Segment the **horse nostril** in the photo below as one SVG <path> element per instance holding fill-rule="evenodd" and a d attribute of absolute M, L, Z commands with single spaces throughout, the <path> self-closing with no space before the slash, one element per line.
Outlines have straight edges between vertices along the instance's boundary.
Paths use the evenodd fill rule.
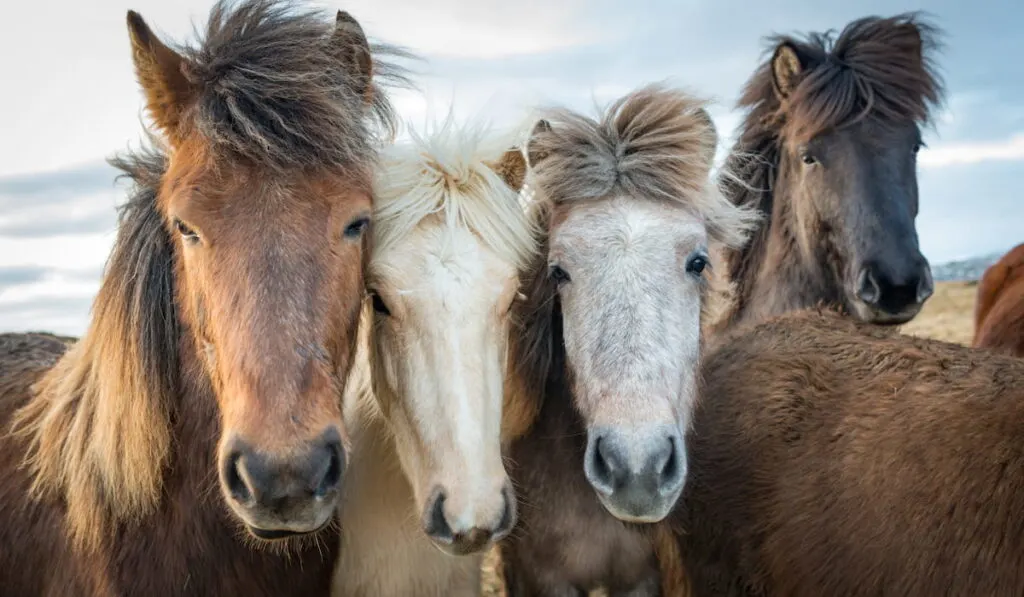
<path fill-rule="evenodd" d="M 337 442 L 331 442 L 327 445 L 328 457 L 328 462 L 322 477 L 316 487 L 314 494 L 317 497 L 323 497 L 340 486 L 345 464 L 345 455 L 342 446 Z"/>
<path fill-rule="evenodd" d="M 244 504 L 252 502 L 254 498 L 253 493 L 244 479 L 240 470 L 242 465 L 241 454 L 237 453 L 230 453 L 225 459 L 224 470 L 224 482 L 228 489 L 232 498 L 239 502 Z"/>
<path fill-rule="evenodd" d="M 595 489 L 605 494 L 612 494 L 624 483 L 625 477 L 629 476 L 629 470 L 621 463 L 621 456 L 614 442 L 608 441 L 606 437 L 596 434 L 588 446 L 585 463 L 585 474 L 588 480 Z"/>
<path fill-rule="evenodd" d="M 660 459 L 660 465 L 657 469 L 658 475 L 658 487 L 660 492 L 665 495 L 670 495 L 679 489 L 685 479 L 686 469 L 685 454 L 681 448 L 681 441 L 676 437 L 668 437 L 668 450 Z"/>
<path fill-rule="evenodd" d="M 916 299 L 919 304 L 923 303 L 931 297 L 934 291 L 934 285 L 930 269 L 927 263 L 924 267 L 923 272 L 919 280 L 917 290 Z"/>
<path fill-rule="evenodd" d="M 442 489 L 438 488 L 434 492 L 433 499 L 428 501 L 424 519 L 424 529 L 427 535 L 439 542 L 446 544 L 451 544 L 454 540 L 454 534 L 448 522 L 444 511 L 445 495 Z"/>
<path fill-rule="evenodd" d="M 508 535 L 515 525 L 516 519 L 516 500 L 514 492 L 510 486 L 506 485 L 502 490 L 502 494 L 504 505 L 503 512 L 498 524 L 493 533 L 493 539 L 498 540 Z"/>
<path fill-rule="evenodd" d="M 858 281 L 857 295 L 861 300 L 870 305 L 877 304 L 881 297 L 881 291 L 878 284 L 869 268 L 866 268 L 861 271 Z"/>

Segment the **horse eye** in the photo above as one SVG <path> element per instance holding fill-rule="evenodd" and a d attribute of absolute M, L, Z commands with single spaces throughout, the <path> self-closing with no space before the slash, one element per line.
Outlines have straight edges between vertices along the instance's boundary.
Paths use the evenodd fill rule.
<path fill-rule="evenodd" d="M 368 226 L 370 221 L 368 217 L 362 217 L 350 223 L 344 230 L 344 237 L 350 239 L 355 239 L 360 237 Z"/>
<path fill-rule="evenodd" d="M 569 275 L 564 269 L 558 265 L 552 265 L 550 268 L 550 278 L 559 286 L 572 280 Z"/>
<path fill-rule="evenodd" d="M 371 291 L 371 295 L 372 305 L 375 312 L 382 315 L 387 316 L 391 315 L 389 310 L 377 292 Z"/>
<path fill-rule="evenodd" d="M 199 238 L 197 233 L 180 219 L 174 218 L 173 223 L 177 231 L 185 241 L 191 244 L 198 242 Z"/>
<path fill-rule="evenodd" d="M 816 159 L 811 153 L 805 151 L 802 153 L 801 158 L 802 162 L 807 165 L 812 165 L 818 162 Z"/>
<path fill-rule="evenodd" d="M 695 254 L 689 258 L 686 264 L 686 271 L 691 274 L 700 276 L 709 265 L 707 257 L 701 254 Z"/>
<path fill-rule="evenodd" d="M 921 150 L 923 146 L 923 142 L 918 142 L 914 144 L 913 149 L 913 153 L 916 154 Z"/>

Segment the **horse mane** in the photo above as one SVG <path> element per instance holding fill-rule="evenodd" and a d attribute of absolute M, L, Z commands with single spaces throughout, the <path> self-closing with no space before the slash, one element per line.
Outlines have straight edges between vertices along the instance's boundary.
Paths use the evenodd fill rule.
<path fill-rule="evenodd" d="M 196 31 L 197 43 L 176 48 L 187 61 L 185 76 L 200 89 L 192 114 L 193 124 L 213 146 L 262 166 L 278 170 L 306 167 L 354 168 L 370 173 L 380 143 L 391 140 L 397 129 L 396 114 L 380 84 L 405 85 L 409 83 L 405 69 L 389 59 L 414 57 L 400 47 L 379 43 L 371 45 L 373 76 L 369 93 L 362 75 L 345 67 L 341 52 L 352 49 L 338 47 L 334 19 L 326 19 L 319 10 L 298 11 L 291 0 L 246 0 L 233 6 L 228 0 L 219 0 L 212 9 L 205 31 Z M 371 110 L 365 110 L 368 95 L 371 100 Z"/>
<path fill-rule="evenodd" d="M 764 254 L 769 235 L 774 204 L 774 184 L 784 139 L 803 142 L 825 131 L 844 127 L 864 119 L 871 119 L 884 125 L 910 121 L 929 125 L 935 107 L 944 100 L 944 86 L 933 57 L 940 45 L 941 31 L 924 19 L 921 13 L 906 13 L 889 18 L 869 17 L 851 21 L 836 38 L 833 31 L 807 34 L 804 39 L 786 35 L 767 37 L 769 52 L 784 43 L 791 46 L 804 65 L 799 81 L 784 102 L 774 88 L 771 58 L 765 59 L 745 85 L 737 106 L 748 111 L 740 126 L 738 138 L 719 175 L 723 192 L 733 204 L 754 209 L 766 219 L 744 247 L 724 250 L 730 280 L 740 286 L 735 289 L 736 299 L 742 301 L 752 286 L 759 256 Z"/>
<path fill-rule="evenodd" d="M 149 511 L 161 494 L 163 470 L 171 442 L 168 412 L 178 388 L 180 331 L 175 304 L 172 242 L 157 206 L 159 181 L 167 165 L 163 151 L 151 149 L 111 161 L 135 182 L 129 200 L 119 208 L 119 232 L 105 268 L 104 280 L 93 303 L 91 321 L 87 332 L 37 384 L 35 397 L 15 415 L 14 431 L 30 440 L 25 462 L 34 473 L 33 491 L 39 497 L 63 498 L 67 505 L 68 522 L 74 539 L 95 547 L 110 517 L 117 519 L 137 517 Z"/>
<path fill-rule="evenodd" d="M 520 190 L 511 188 L 497 169 L 504 154 L 516 145 L 514 135 L 495 134 L 482 124 L 457 125 L 450 115 L 446 120 L 424 133 L 410 131 L 411 141 L 396 144 L 382 150 L 374 188 L 373 253 L 383 252 L 403 239 L 424 220 L 435 216 L 444 219 L 445 230 L 467 229 L 475 233 L 486 246 L 520 268 L 535 254 L 538 233 L 533 221 L 524 214 L 519 201 Z"/>
<path fill-rule="evenodd" d="M 653 83 L 614 101 L 599 121 L 560 107 L 541 112 L 546 126 L 537 128 L 528 143 L 531 171 L 530 188 L 535 191 L 535 199 L 529 208 L 542 230 L 549 231 L 556 206 L 620 195 L 666 202 L 690 211 L 705 222 L 711 244 L 729 247 L 741 246 L 759 218 L 751 209 L 728 202 L 709 178 L 718 137 L 712 121 L 705 108 L 706 102 L 684 92 Z M 553 375 L 561 375 L 563 356 L 556 343 L 561 336 L 561 319 L 556 288 L 547 274 L 547 235 L 541 238 L 541 253 L 520 276 L 526 298 L 515 309 L 518 333 L 511 335 L 510 348 L 518 379 L 510 391 L 532 397 L 533 405 L 524 408 L 515 430 L 525 432 L 542 406 L 536 401 Z"/>
<path fill-rule="evenodd" d="M 127 202 L 119 208 L 119 228 L 85 334 L 38 383 L 32 400 L 15 414 L 12 431 L 29 442 L 24 464 L 32 471 L 35 498 L 64 499 L 72 541 L 87 548 L 98 548 L 115 523 L 137 520 L 153 511 L 159 502 L 172 444 L 171 416 L 180 396 L 182 333 L 176 305 L 174 247 L 158 204 L 159 189 L 168 166 L 167 149 L 147 130 L 150 146 L 109 160 L 135 183 Z M 328 43 L 334 20 L 321 20 L 312 13 L 293 14 L 287 1 L 248 0 L 231 9 L 223 0 L 214 6 L 208 26 L 197 45 L 178 49 L 191 60 L 186 75 L 203 89 L 190 115 L 199 131 L 213 144 L 276 171 L 323 165 L 370 169 L 376 161 L 378 133 L 395 128 L 392 109 L 384 93 L 374 92 L 372 109 L 350 91 L 358 81 L 340 69 Z M 374 76 L 400 83 L 404 73 L 397 65 L 375 64 Z M 400 49 L 375 45 L 382 54 L 406 55 Z"/>
<path fill-rule="evenodd" d="M 705 221 L 711 241 L 732 247 L 742 244 L 753 227 L 755 216 L 746 208 L 739 208 L 724 200 L 716 187 L 707 183 L 719 136 L 705 107 L 707 102 L 680 90 L 671 89 L 659 84 L 650 84 L 618 99 L 596 120 L 564 108 L 551 108 L 540 113 L 548 128 L 533 135 L 529 142 L 531 159 L 532 179 L 539 194 L 556 204 L 607 197 L 613 194 L 664 201 L 689 210 Z"/>

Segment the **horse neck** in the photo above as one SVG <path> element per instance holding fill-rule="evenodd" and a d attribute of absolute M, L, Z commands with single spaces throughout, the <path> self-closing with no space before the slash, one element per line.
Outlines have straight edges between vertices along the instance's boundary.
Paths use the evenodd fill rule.
<path fill-rule="evenodd" d="M 731 281 L 736 291 L 732 309 L 715 330 L 720 331 L 747 321 L 755 321 L 801 309 L 818 306 L 846 308 L 842 301 L 839 276 L 827 258 L 829 251 L 822 240 L 807 253 L 800 248 L 797 229 L 799 225 L 789 206 L 790 199 L 780 187 L 780 191 L 772 200 L 770 217 L 748 246 L 745 258 L 748 262 L 737 279 Z M 779 182 L 776 174 L 773 187 Z"/>

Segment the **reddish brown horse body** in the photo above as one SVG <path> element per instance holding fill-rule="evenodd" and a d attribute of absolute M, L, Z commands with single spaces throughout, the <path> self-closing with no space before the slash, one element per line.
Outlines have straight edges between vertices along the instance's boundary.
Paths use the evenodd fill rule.
<path fill-rule="evenodd" d="M 168 147 L 121 158 L 116 163 L 135 181 L 84 337 L 72 345 L 42 333 L 0 335 L 0 472 L 0 593 L 21 596 L 203 595 L 328 595 L 338 538 L 331 526 L 344 469 L 346 433 L 342 424 L 339 395 L 351 364 L 363 288 L 364 231 L 371 209 L 370 180 L 380 132 L 390 131 L 390 108 L 370 77 L 378 67 L 359 25 L 344 12 L 334 21 L 274 0 L 249 0 L 233 7 L 217 4 L 199 45 L 173 49 L 160 42 L 137 13 L 127 15 L 133 58 L 151 116 Z"/>
<path fill-rule="evenodd" d="M 975 312 L 975 330 L 973 346 L 1017 356 L 1024 356 L 1024 243 L 1012 249 L 997 262 L 987 269 L 979 282 Z"/>

